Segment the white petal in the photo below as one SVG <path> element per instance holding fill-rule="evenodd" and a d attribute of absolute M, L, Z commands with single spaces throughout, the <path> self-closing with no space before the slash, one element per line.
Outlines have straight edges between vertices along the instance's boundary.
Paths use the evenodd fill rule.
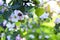
<path fill-rule="evenodd" d="M 9 28 L 9 31 L 13 31 L 14 29 L 13 28 Z"/>
<path fill-rule="evenodd" d="M 7 6 L 8 4 L 11 0 L 7 1 L 9 0 L 6 0 Z"/>
<path fill-rule="evenodd" d="M 1 37 L 5 36 L 5 33 L 3 33 L 2 32 Z"/>
<path fill-rule="evenodd" d="M 27 20 L 29 18 L 28 15 L 24 15 L 24 16 Z"/>
<path fill-rule="evenodd" d="M 60 18 L 56 18 L 55 22 L 56 24 L 60 23 Z"/>
<path fill-rule="evenodd" d="M 7 37 L 7 40 L 11 40 L 11 36 L 9 34 Z"/>
<path fill-rule="evenodd" d="M 17 18 L 20 20 L 24 20 L 24 15 L 20 16 Z"/>
<path fill-rule="evenodd" d="M 34 38 L 35 38 L 33 34 L 30 34 L 29 37 L 33 39 Z"/>
<path fill-rule="evenodd" d="M 3 26 L 5 26 L 7 22 L 7 20 L 4 20 L 3 22 Z"/>
<path fill-rule="evenodd" d="M 46 34 L 45 38 L 49 38 L 48 34 L 47 36 Z"/>
<path fill-rule="evenodd" d="M 4 3 L 4 1 L 2 0 L 0 0 L 0 5 L 1 7 Z"/>
<path fill-rule="evenodd" d="M 48 18 L 49 14 L 50 13 L 45 13 L 40 16 L 41 19 Z"/>
<path fill-rule="evenodd" d="M 24 14 L 19 10 L 14 10 L 14 13 L 17 17 L 18 13 Z"/>
<path fill-rule="evenodd" d="M 9 22 L 6 24 L 7 28 L 10 28 L 11 27 L 11 23 Z"/>
<path fill-rule="evenodd" d="M 40 39 L 43 37 L 40 35 L 39 38 Z"/>

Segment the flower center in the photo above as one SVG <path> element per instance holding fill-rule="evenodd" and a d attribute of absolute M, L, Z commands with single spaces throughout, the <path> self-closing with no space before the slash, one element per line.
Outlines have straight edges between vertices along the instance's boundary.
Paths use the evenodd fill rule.
<path fill-rule="evenodd" d="M 18 16 L 22 16 L 22 14 L 20 13 L 18 13 Z"/>
<path fill-rule="evenodd" d="M 14 18 L 17 18 L 15 15 Z"/>

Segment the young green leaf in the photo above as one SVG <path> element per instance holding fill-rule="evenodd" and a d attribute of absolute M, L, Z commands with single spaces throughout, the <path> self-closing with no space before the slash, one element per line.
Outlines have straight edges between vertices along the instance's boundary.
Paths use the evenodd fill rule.
<path fill-rule="evenodd" d="M 42 8 L 37 8 L 35 9 L 35 13 L 38 17 L 42 15 L 43 14 L 45 10 L 41 7 Z"/>

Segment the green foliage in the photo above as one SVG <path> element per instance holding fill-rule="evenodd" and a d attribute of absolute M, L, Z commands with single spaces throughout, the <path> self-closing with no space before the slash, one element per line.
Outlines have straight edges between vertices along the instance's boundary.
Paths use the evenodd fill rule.
<path fill-rule="evenodd" d="M 39 0 L 32 0 L 36 6 L 37 5 L 41 3 L 40 2 Z"/>
<path fill-rule="evenodd" d="M 3 32 L 4 32 L 4 28 L 0 26 L 0 33 Z"/>
<path fill-rule="evenodd" d="M 40 1 L 39 0 L 33 0 L 31 2 L 36 5 L 35 6 L 32 6 L 32 5 L 28 6 L 28 5 L 23 5 L 23 0 L 11 0 L 10 3 L 8 3 L 8 6 L 6 7 L 6 10 L 4 10 L 4 12 L 2 13 L 2 12 L 0 12 L 0 23 L 2 23 L 4 20 L 7 20 L 9 23 L 10 21 L 8 21 L 8 19 L 13 11 L 14 12 L 14 10 L 19 10 L 22 11 L 23 15 L 27 14 L 29 18 L 28 19 L 24 19 L 24 20 L 18 20 L 18 22 L 15 22 L 15 26 L 16 26 L 16 28 L 14 28 L 14 30 L 11 31 L 9 31 L 9 28 L 7 28 L 5 29 L 2 26 L 0 26 L 0 33 L 2 33 L 2 32 L 5 33 L 6 37 L 9 35 L 11 36 L 11 40 L 15 40 L 15 39 L 17 35 L 20 34 L 21 38 L 25 37 L 27 40 L 60 40 L 60 37 L 59 36 L 60 36 L 60 24 L 58 24 L 57 25 L 54 23 L 54 21 L 52 21 L 52 19 L 49 18 L 42 20 L 39 18 L 39 16 L 41 16 L 44 12 L 46 12 L 43 6 L 42 7 L 38 7 L 38 5 L 40 4 Z M 30 34 L 34 35 L 34 38 L 31 38 L 29 37 Z M 3 6 L 0 6 L 0 11 L 3 8 Z M 49 10 L 50 6 L 48 7 L 47 11 L 50 11 L 50 9 Z M 48 35 L 49 36 L 49 38 L 46 38 L 45 36 Z M 1 40 L 6 40 L 5 38 L 1 38 Z M 29 3 L 27 2 L 28 0 L 25 0 L 25 3 Z M 4 3 L 6 3 L 6 0 L 4 0 Z M 39 39 L 39 36 L 43 36 Z M 36 21 L 34 17 L 36 16 Z M 11 23 L 14 23 L 14 22 L 11 22 Z M 36 16 L 36 15 L 38 15 Z M 5 7 L 5 6 L 4 6 Z M 37 17 L 38 16 L 38 17 Z M 6 26 L 6 25 L 5 25 Z M 5 36 L 4 36 L 5 37 Z"/>
<path fill-rule="evenodd" d="M 16 26 L 20 26 L 20 22 L 16 22 Z"/>
<path fill-rule="evenodd" d="M 44 12 L 45 10 L 41 7 L 37 7 L 39 8 L 36 8 L 35 12 L 37 16 L 41 16 Z"/>
<path fill-rule="evenodd" d="M 2 15 L 0 15 L 0 23 L 2 23 L 4 19 Z"/>
<path fill-rule="evenodd" d="M 0 10 L 1 10 L 3 6 L 0 6 Z"/>

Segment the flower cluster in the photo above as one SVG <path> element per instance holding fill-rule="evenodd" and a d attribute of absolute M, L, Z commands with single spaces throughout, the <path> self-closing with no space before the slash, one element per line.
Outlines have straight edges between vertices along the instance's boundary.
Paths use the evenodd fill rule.
<path fill-rule="evenodd" d="M 13 12 L 8 20 L 14 22 L 18 22 L 18 20 L 24 20 L 24 16 L 22 12 L 18 10 L 14 10 L 14 12 Z"/>
<path fill-rule="evenodd" d="M 60 40 L 60 38 L 56 38 L 58 39 L 55 38 L 60 36 L 58 35 L 56 35 L 54 34 L 60 32 L 60 26 L 59 28 L 60 24 L 60 6 L 56 4 L 60 4 L 56 2 L 58 2 L 59 1 L 60 2 L 60 1 L 59 0 L 58 0 L 58 1 L 50 0 L 0 0 L 0 39 L 3 40 L 58 40 L 59 39 Z M 55 17 L 56 13 L 58 16 Z M 50 19 L 51 16 L 52 19 Z"/>

